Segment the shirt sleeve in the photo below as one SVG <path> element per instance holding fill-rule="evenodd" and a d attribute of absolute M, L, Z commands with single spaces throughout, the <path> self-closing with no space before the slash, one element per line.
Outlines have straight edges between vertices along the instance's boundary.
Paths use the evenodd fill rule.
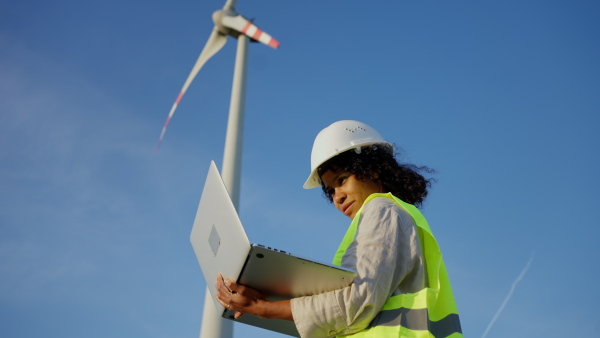
<path fill-rule="evenodd" d="M 410 215 L 388 198 L 381 197 L 373 199 L 364 206 L 355 238 L 348 248 L 342 259 L 342 265 L 358 272 L 352 285 L 342 289 L 317 295 L 292 299 L 291 304 L 294 321 L 301 337 L 328 337 L 356 333 L 366 328 L 377 314 L 390 296 L 407 292 L 416 292 L 424 287 L 424 276 L 423 261 L 416 228 Z"/>

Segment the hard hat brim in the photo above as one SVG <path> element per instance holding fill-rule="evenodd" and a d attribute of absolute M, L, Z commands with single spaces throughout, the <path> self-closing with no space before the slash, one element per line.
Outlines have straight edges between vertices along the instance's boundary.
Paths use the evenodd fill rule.
<path fill-rule="evenodd" d="M 389 148 L 391 153 L 393 153 L 394 149 L 393 145 L 390 143 L 385 141 L 383 142 L 379 141 L 377 142 L 373 142 L 355 145 L 346 148 L 342 150 L 337 152 L 331 156 L 322 161 L 313 169 L 308 178 L 305 182 L 303 186 L 304 189 L 310 189 L 322 186 L 321 185 L 320 179 L 318 175 L 318 171 L 321 166 L 328 161 L 333 158 L 340 154 L 350 150 L 365 146 L 370 146 L 376 144 L 384 144 Z"/>

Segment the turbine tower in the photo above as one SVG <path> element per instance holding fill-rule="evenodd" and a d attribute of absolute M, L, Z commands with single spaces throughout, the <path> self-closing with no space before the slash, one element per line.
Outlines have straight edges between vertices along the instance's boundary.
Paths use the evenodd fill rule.
<path fill-rule="evenodd" d="M 227 40 L 227 35 L 238 39 L 231 98 L 222 168 L 222 177 L 236 209 L 238 208 L 241 170 L 241 160 L 245 91 L 247 56 L 249 38 L 275 48 L 279 48 L 279 42 L 258 28 L 250 21 L 239 14 L 235 10 L 237 0 L 228 0 L 222 10 L 215 11 L 212 16 L 215 25 L 208 40 L 183 86 L 171 109 L 161 132 L 156 151 L 158 151 L 169 123 L 180 101 L 191 83 L 205 63 L 223 47 Z M 206 288 L 200 338 L 228 338 L 233 336 L 233 322 L 220 317 L 211 299 L 211 295 Z"/>

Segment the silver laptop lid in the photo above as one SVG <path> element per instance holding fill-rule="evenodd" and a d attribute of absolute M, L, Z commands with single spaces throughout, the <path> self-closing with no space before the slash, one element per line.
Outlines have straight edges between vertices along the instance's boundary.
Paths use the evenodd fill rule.
<path fill-rule="evenodd" d="M 191 243 L 199 263 L 208 289 L 219 314 L 224 310 L 216 299 L 216 289 L 213 281 L 216 281 L 217 273 L 232 279 L 237 280 L 250 250 L 250 243 L 220 175 L 213 160 L 210 166 L 190 237 Z"/>

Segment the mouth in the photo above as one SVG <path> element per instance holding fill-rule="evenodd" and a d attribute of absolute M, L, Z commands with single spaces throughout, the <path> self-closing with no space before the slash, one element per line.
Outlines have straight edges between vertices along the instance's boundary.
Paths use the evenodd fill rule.
<path fill-rule="evenodd" d="M 350 203 L 342 207 L 342 211 L 345 215 L 349 216 L 350 211 L 351 212 L 350 208 L 354 203 L 355 202 L 350 202 Z"/>

